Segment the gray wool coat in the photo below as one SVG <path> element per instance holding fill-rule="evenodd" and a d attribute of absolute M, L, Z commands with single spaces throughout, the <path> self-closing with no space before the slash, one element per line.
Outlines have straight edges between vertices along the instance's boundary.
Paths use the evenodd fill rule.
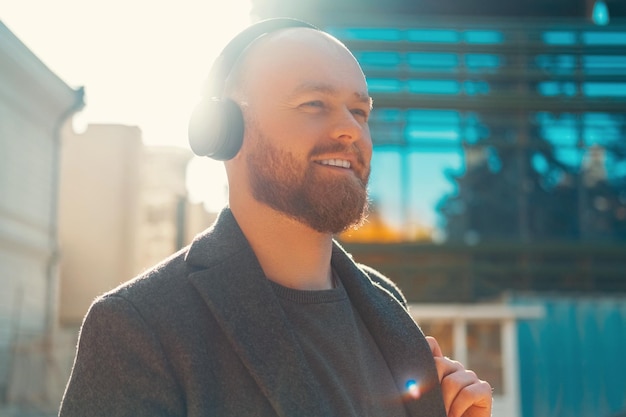
<path fill-rule="evenodd" d="M 213 226 L 195 239 L 193 243 L 143 275 L 100 297 L 92 305 L 83 322 L 75 362 L 60 409 L 61 417 L 120 416 L 321 417 L 332 416 L 319 392 L 279 303 L 252 250 L 229 209 L 225 209 Z M 416 398 L 406 394 L 399 400 L 405 401 L 408 416 L 416 417 L 445 417 L 445 409 L 433 359 L 424 336 L 406 311 L 404 297 L 390 281 L 372 269 L 357 264 L 335 242 L 332 255 L 332 264 L 352 302 L 378 345 L 401 392 L 406 391 L 407 381 L 414 380 L 420 384 L 420 395 Z"/>

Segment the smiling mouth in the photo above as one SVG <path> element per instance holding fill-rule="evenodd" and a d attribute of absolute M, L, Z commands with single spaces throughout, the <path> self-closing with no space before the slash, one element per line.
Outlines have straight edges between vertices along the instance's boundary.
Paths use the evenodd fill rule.
<path fill-rule="evenodd" d="M 336 167 L 350 169 L 351 165 L 350 161 L 345 160 L 341 159 L 327 159 L 323 160 L 317 161 L 319 164 L 328 166 L 332 166 Z"/>

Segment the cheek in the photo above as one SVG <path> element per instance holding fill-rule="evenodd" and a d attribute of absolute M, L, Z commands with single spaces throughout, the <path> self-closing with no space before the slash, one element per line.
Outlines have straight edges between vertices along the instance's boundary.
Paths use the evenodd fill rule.
<path fill-rule="evenodd" d="M 368 163 L 370 162 L 373 152 L 373 144 L 371 136 L 369 131 L 369 127 L 364 130 L 363 140 L 361 142 L 362 144 L 361 151 L 364 157 Z"/>
<path fill-rule="evenodd" d="M 325 137 L 324 125 L 317 121 L 306 118 L 295 117 L 292 115 L 285 115 L 283 119 L 277 122 L 272 124 L 270 135 L 274 136 L 277 145 L 279 145 L 284 149 L 294 153 L 305 152 L 310 148 L 318 144 L 321 139 Z"/>

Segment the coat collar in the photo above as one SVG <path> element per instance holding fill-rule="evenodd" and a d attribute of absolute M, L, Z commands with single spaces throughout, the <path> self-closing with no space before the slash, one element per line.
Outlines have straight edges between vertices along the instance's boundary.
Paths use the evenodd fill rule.
<path fill-rule="evenodd" d="M 185 259 L 196 270 L 188 278 L 201 295 L 228 337 L 234 348 L 273 406 L 279 416 L 289 417 L 299 415 L 329 415 L 309 368 L 277 299 L 255 255 L 229 209 L 223 209 L 215 224 L 193 242 Z M 400 390 L 404 390 L 408 381 L 413 380 L 425 386 L 436 386 L 437 377 L 430 351 L 419 330 L 402 306 L 391 294 L 370 279 L 336 243 L 333 248 L 332 265 L 340 278 L 353 304 L 361 316 L 385 358 Z M 405 396 L 410 416 L 438 415 L 432 407 L 433 400 L 430 394 L 416 399 Z"/>

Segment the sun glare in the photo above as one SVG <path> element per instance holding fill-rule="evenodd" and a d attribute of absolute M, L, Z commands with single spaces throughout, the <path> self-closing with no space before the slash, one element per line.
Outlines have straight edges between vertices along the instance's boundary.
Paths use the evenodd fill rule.
<path fill-rule="evenodd" d="M 226 174 L 224 166 L 222 162 L 215 161 L 208 158 L 194 157 L 189 163 L 187 167 L 187 189 L 189 194 L 189 198 L 192 203 L 203 202 L 206 210 L 213 213 L 218 212 L 221 208 L 225 206 L 228 200 L 228 188 Z"/>
<path fill-rule="evenodd" d="M 82 0 L 0 0 L 2 6 L 1 21 L 46 65 L 64 81 L 74 88 L 84 85 L 86 106 L 78 118 L 76 127 L 82 131 L 88 123 L 106 123 L 139 126 L 146 145 L 173 145 L 187 148 L 187 127 L 190 114 L 199 97 L 212 62 L 229 39 L 249 24 L 251 5 L 249 0 L 230 0 L 226 2 L 215 2 L 208 0 L 182 0 L 175 2 L 158 2 L 147 0 L 112 0 L 105 2 L 86 2 Z M 225 175 L 219 174 L 221 165 L 204 158 L 202 170 L 191 166 L 188 182 L 195 198 L 202 194 L 207 201 L 206 205 L 212 208 L 223 203 L 226 184 Z"/>

